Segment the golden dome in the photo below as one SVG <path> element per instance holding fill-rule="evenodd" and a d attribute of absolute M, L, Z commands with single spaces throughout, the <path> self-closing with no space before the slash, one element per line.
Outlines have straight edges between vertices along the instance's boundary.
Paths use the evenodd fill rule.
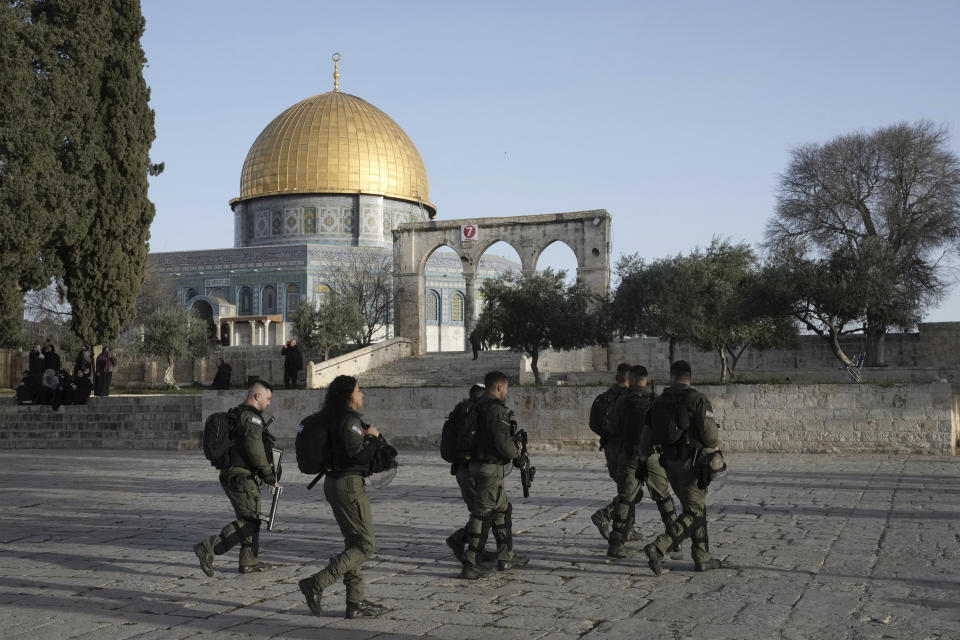
<path fill-rule="evenodd" d="M 429 201 L 429 184 L 421 156 L 407 134 L 385 113 L 358 97 L 337 90 L 308 98 L 294 105 L 275 118 L 259 135 L 248 152 L 242 171 L 240 200 L 264 196 L 305 193 L 341 194 L 356 193 L 379 195 L 423 204 L 433 216 L 435 208 Z"/>

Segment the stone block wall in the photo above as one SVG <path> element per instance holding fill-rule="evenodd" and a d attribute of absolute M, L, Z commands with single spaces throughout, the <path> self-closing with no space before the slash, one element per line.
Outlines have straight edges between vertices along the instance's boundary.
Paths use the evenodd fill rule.
<path fill-rule="evenodd" d="M 960 323 L 952 322 L 942 323 L 924 323 L 920 325 L 920 335 L 922 339 L 919 341 L 918 358 L 922 366 L 945 368 L 956 370 L 960 365 Z"/>
<path fill-rule="evenodd" d="M 732 385 L 699 387 L 710 398 L 722 427 L 721 438 L 725 449 L 743 451 L 913 453 L 953 455 L 960 435 L 960 390 L 954 392 L 950 384 L 839 385 Z M 606 387 L 518 387 L 511 387 L 507 404 L 514 410 L 518 423 L 527 430 L 534 448 L 579 449 L 596 447 L 597 437 L 586 427 L 592 399 Z M 365 391 L 364 420 L 382 429 L 385 436 L 403 448 L 428 448 L 437 446 L 443 422 L 454 405 L 466 395 L 460 388 L 372 388 Z M 299 419 L 321 408 L 324 392 L 319 391 L 276 391 L 267 414 L 277 416 L 272 430 L 285 447 L 291 447 Z M 241 392 L 205 392 L 203 416 L 226 409 L 243 401 Z"/>
<path fill-rule="evenodd" d="M 203 400 L 201 396 L 142 396 L 132 397 L 91 398 L 86 405 L 64 406 L 55 412 L 50 406 L 17 405 L 11 400 L 0 405 L 0 449 L 27 448 L 160 449 L 164 450 L 195 449 L 201 445 L 202 424 L 200 420 Z"/>
<path fill-rule="evenodd" d="M 733 385 L 700 387 L 711 399 L 722 428 L 721 437 L 724 449 L 746 451 L 955 454 L 960 431 L 960 392 L 945 384 L 849 385 Z M 214 411 L 223 411 L 244 401 L 243 391 L 209 391 L 200 396 L 160 396 L 93 398 L 87 406 L 62 407 L 58 413 L 45 406 L 16 406 L 12 400 L 0 405 L 0 448 L 121 448 L 168 449 L 199 448 L 203 421 Z M 532 449 L 596 448 L 597 440 L 586 425 L 591 401 L 605 387 L 516 387 L 511 388 L 508 402 L 519 424 L 529 433 Z M 377 426 L 398 448 L 437 448 L 444 417 L 465 394 L 462 389 L 450 387 L 372 388 L 365 391 L 364 420 Z M 266 414 L 277 417 L 271 429 L 278 437 L 280 446 L 291 453 L 298 421 L 322 407 L 323 390 L 277 390 Z"/>

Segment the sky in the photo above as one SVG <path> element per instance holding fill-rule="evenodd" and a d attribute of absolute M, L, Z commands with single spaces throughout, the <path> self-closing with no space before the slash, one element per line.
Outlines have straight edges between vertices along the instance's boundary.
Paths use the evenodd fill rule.
<path fill-rule="evenodd" d="M 424 160 L 439 220 L 605 209 L 613 215 L 611 262 L 634 251 L 649 260 L 706 247 L 715 236 L 760 247 L 766 222 L 774 215 L 777 178 L 787 165 L 791 147 L 924 118 L 951 129 L 950 150 L 960 155 L 959 3 L 954 0 L 895 1 L 783 1 L 569 2 L 564 0 L 509 2 L 325 2 L 290 0 L 284 2 L 141 0 L 147 29 L 142 39 L 157 133 L 151 155 L 167 169 L 151 181 L 149 194 L 157 209 L 150 240 L 152 252 L 232 247 L 233 217 L 227 201 L 238 196 L 242 163 L 255 138 L 271 120 L 297 101 L 333 89 L 331 54 L 340 52 L 340 90 L 360 97 L 384 111 L 408 133 Z M 959 283 L 925 321 L 960 321 Z M 537 265 L 574 270 L 576 263 L 571 249 L 555 243 Z"/>

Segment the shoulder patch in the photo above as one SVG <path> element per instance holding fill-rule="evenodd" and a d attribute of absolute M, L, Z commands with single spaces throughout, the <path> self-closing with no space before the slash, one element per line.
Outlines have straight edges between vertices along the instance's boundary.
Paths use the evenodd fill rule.
<path fill-rule="evenodd" d="M 263 422 L 261 418 L 257 416 L 251 416 L 250 421 L 254 424 L 261 426 L 263 425 Z"/>
<path fill-rule="evenodd" d="M 351 430 L 360 435 L 364 434 L 363 433 L 362 429 L 357 425 L 351 425 Z"/>

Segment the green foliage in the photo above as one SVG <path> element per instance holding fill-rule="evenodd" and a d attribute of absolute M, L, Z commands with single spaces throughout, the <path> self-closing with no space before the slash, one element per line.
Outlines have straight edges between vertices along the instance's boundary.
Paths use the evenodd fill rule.
<path fill-rule="evenodd" d="M 616 326 L 622 335 L 640 334 L 656 336 L 669 340 L 669 361 L 675 360 L 675 347 L 678 342 L 687 342 L 718 352 L 722 380 L 732 380 L 737 362 L 747 348 L 762 349 L 792 344 L 796 337 L 796 327 L 781 315 L 771 315 L 763 308 L 747 304 L 755 295 L 752 288 L 759 267 L 755 252 L 745 243 L 735 244 L 715 238 L 706 250 L 696 249 L 687 256 L 680 255 L 655 261 L 647 265 L 633 256 L 622 257 L 617 266 L 621 281 L 613 298 L 612 315 Z"/>
<path fill-rule="evenodd" d="M 51 27 L 43 21 L 36 22 L 31 15 L 32 2 L 5 2 L 0 5 L 0 113 L 0 272 L 3 276 L 0 286 L 0 345 L 14 345 L 20 330 L 23 310 L 22 301 L 25 291 L 44 287 L 56 270 L 49 260 L 42 259 L 43 248 L 62 222 L 55 208 L 59 197 L 66 197 L 67 192 L 61 183 L 58 137 L 60 112 L 55 109 L 55 99 L 50 69 L 56 62 L 49 45 Z"/>
<path fill-rule="evenodd" d="M 902 123 L 870 132 L 840 136 L 822 145 L 809 143 L 792 150 L 790 163 L 780 180 L 776 217 L 767 224 L 767 243 L 776 252 L 790 252 L 804 260 L 809 249 L 815 261 L 822 259 L 832 263 L 844 274 L 858 278 L 859 286 L 870 291 L 853 292 L 862 306 L 861 318 L 868 335 L 868 362 L 882 364 L 882 335 L 892 326 L 909 327 L 920 319 L 925 309 L 940 300 L 946 289 L 944 256 L 955 249 L 960 236 L 960 160 L 949 148 L 948 130 L 923 120 L 914 124 Z"/>
<path fill-rule="evenodd" d="M 642 261 L 636 262 L 621 275 L 621 282 L 613 297 L 612 312 L 613 323 L 620 335 L 643 335 L 660 337 L 669 340 L 669 359 L 673 362 L 676 343 L 683 341 L 692 342 L 696 334 L 696 329 L 705 311 L 699 292 L 702 276 L 698 262 L 678 256 L 660 259 L 647 264 Z"/>
<path fill-rule="evenodd" d="M 73 312 L 74 330 L 89 343 L 112 341 L 132 315 L 148 249 L 147 240 L 154 210 L 147 197 L 147 174 L 162 171 L 161 165 L 151 165 L 147 152 L 154 138 L 153 113 L 148 106 L 149 93 L 141 73 L 146 59 L 139 43 L 144 24 L 138 1 L 128 0 L 106 3 L 91 0 L 39 0 L 0 4 L 0 78 L 0 214 L 0 270 L 9 281 L 0 288 L 0 340 L 5 336 L 17 311 L 15 299 L 58 276 L 63 280 Z"/>
<path fill-rule="evenodd" d="M 143 355 L 166 358 L 168 366 L 163 379 L 170 387 L 178 388 L 173 377 L 173 367 L 175 358 L 190 357 L 198 358 L 208 355 L 211 345 L 207 322 L 194 312 L 175 306 L 157 309 L 145 319 L 143 340 L 138 349 Z"/>
<path fill-rule="evenodd" d="M 548 269 L 528 277 L 509 273 L 501 279 L 486 279 L 481 286 L 484 308 L 477 322 L 476 329 L 482 340 L 529 354 L 532 360 L 531 365 L 537 384 L 541 383 L 537 364 L 539 353 L 545 349 L 570 350 L 606 341 L 608 334 L 602 300 L 578 282 L 568 286 L 564 283 L 565 273 Z"/>
<path fill-rule="evenodd" d="M 167 307 L 156 310 L 145 319 L 143 339 L 139 349 L 142 354 L 154 357 L 176 358 L 189 357 L 203 357 L 209 352 L 211 345 L 207 329 L 207 322 L 194 312 L 178 307 Z"/>
<path fill-rule="evenodd" d="M 774 317 L 789 317 L 795 319 L 804 328 L 825 340 L 838 360 L 845 365 L 851 365 L 851 360 L 843 351 L 839 343 L 839 336 L 863 330 L 862 321 L 870 289 L 880 284 L 865 286 L 863 273 L 859 272 L 860 263 L 852 252 L 840 248 L 824 258 L 812 258 L 805 256 L 802 247 L 787 246 L 772 256 L 761 272 L 754 277 L 750 286 L 753 292 L 750 301 L 756 313 Z"/>
<path fill-rule="evenodd" d="M 747 348 L 762 349 L 791 346 L 796 343 L 797 331 L 795 322 L 782 316 L 771 315 L 761 308 L 753 307 L 748 301 L 756 299 L 753 276 L 758 273 L 759 263 L 753 249 L 745 243 L 734 244 L 715 238 L 705 251 L 696 249 L 687 259 L 697 264 L 695 269 L 699 276 L 698 298 L 701 308 L 693 334 L 693 343 L 703 348 L 716 350 L 719 356 L 721 381 L 733 381 L 736 364 Z"/>
<path fill-rule="evenodd" d="M 333 293 L 326 302 L 317 307 L 305 302 L 299 306 L 293 332 L 304 351 L 323 353 L 325 359 L 329 357 L 331 349 L 344 347 L 354 337 L 364 330 L 365 318 L 356 300 L 352 298 L 343 298 Z"/>

